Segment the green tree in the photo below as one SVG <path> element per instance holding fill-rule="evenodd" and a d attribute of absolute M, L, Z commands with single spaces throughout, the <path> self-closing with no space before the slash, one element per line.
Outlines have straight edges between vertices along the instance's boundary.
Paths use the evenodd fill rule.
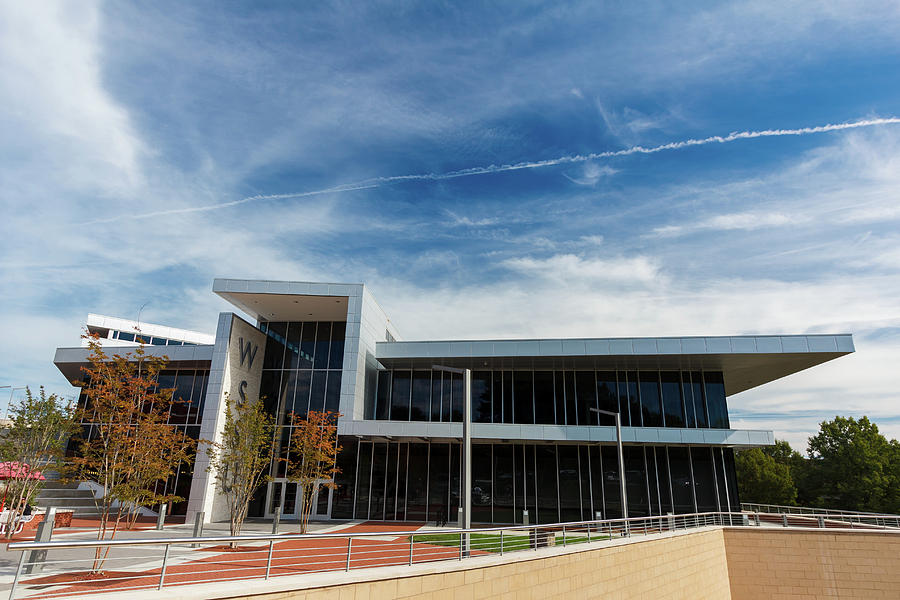
<path fill-rule="evenodd" d="M 5 482 L 4 505 L 10 509 L 6 526 L 7 537 L 11 536 L 16 521 L 20 518 L 28 503 L 42 488 L 41 471 L 57 470 L 61 467 L 66 443 L 76 428 L 71 407 L 62 403 L 60 398 L 54 394 L 48 396 L 42 386 L 37 397 L 27 387 L 25 398 L 9 408 L 9 424 L 0 434 L 0 457 L 2 461 L 10 463 L 10 476 Z"/>
<path fill-rule="evenodd" d="M 218 490 L 224 495 L 229 513 L 231 536 L 239 535 L 253 497 L 261 485 L 270 479 L 266 470 L 270 465 L 274 452 L 274 420 L 266 410 L 263 401 L 236 403 L 227 395 L 225 401 L 225 420 L 221 442 L 208 442 L 207 451 L 210 461 L 208 471 L 213 472 Z"/>
<path fill-rule="evenodd" d="M 828 508 L 881 512 L 897 511 L 899 457 L 897 441 L 889 441 L 879 432 L 878 427 L 865 416 L 857 420 L 851 417 L 836 416 L 834 420 L 820 423 L 820 433 L 810 438 L 808 446 L 810 475 L 809 479 L 810 495 L 815 497 L 816 505 Z"/>
<path fill-rule="evenodd" d="M 797 498 L 797 490 L 792 477 L 790 465 L 783 461 L 791 457 L 792 450 L 787 442 L 776 442 L 776 447 L 752 448 L 739 452 L 736 456 L 736 468 L 739 492 L 741 500 L 757 503 L 781 505 L 794 505 Z M 774 458 L 773 454 L 778 455 L 779 459 Z"/>

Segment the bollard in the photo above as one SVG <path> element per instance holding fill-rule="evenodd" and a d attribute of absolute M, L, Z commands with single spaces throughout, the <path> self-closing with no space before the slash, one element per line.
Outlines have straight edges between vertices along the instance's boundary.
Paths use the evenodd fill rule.
<path fill-rule="evenodd" d="M 156 530 L 163 531 L 164 525 L 166 514 L 166 505 L 161 503 L 156 526 Z"/>
<path fill-rule="evenodd" d="M 34 541 L 37 542 L 46 542 L 51 541 L 53 527 L 54 527 L 56 507 L 51 507 L 47 509 L 44 520 L 38 526 Z M 41 572 L 43 568 L 43 562 L 46 558 L 48 550 L 34 550 L 30 552 L 28 562 L 29 564 L 25 566 L 24 572 L 27 574 L 32 574 Z"/>
<path fill-rule="evenodd" d="M 279 510 L 275 513 L 274 517 L 272 529 L 272 534 L 274 535 L 278 533 L 278 529 L 280 524 L 281 511 Z"/>
<path fill-rule="evenodd" d="M 195 516 L 195 522 L 193 530 L 193 537 L 197 538 L 202 537 L 203 531 L 203 523 L 205 519 L 205 512 L 200 511 Z M 200 543 L 191 544 L 194 549 L 200 547 Z"/>
<path fill-rule="evenodd" d="M 530 524 L 529 510 L 523 510 L 522 513 L 522 524 L 526 526 Z"/>

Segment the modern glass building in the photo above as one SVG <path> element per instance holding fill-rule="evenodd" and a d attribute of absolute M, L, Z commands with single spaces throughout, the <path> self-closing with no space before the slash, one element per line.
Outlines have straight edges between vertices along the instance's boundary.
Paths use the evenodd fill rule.
<path fill-rule="evenodd" d="M 731 429 L 727 405 L 728 397 L 854 351 L 851 335 L 767 335 L 763 336 L 434 341 L 401 341 L 392 323 L 364 285 L 222 279 L 214 281 L 213 290 L 244 314 L 221 313 L 213 343 L 197 342 L 201 334 L 157 327 L 156 336 L 164 342 L 148 347 L 148 352 L 168 355 L 170 368 L 160 385 L 191 401 L 169 420 L 188 435 L 210 440 L 221 434 L 225 394 L 261 398 L 278 423 L 276 434 L 282 459 L 287 456 L 291 413 L 326 410 L 340 412 L 337 489 L 324 489 L 314 500 L 313 518 L 455 522 L 461 497 L 464 376 L 438 368 L 471 369 L 472 421 L 472 523 L 545 523 L 621 516 L 620 477 L 625 478 L 629 516 L 739 509 L 733 450 L 774 444 L 773 432 Z M 188 500 L 172 509 L 190 516 L 201 510 L 212 520 L 224 519 L 224 508 L 202 454 L 169 485 Z M 275 460 L 270 468 L 271 481 L 261 490 L 251 510 L 252 516 L 299 515 L 297 485 L 285 479 L 284 462 Z M 149 330 L 115 320 L 115 326 L 96 326 L 97 315 L 93 327 L 112 345 L 128 345 L 130 334 L 146 336 Z M 88 354 L 84 348 L 59 348 L 54 362 L 72 380 Z M 625 459 L 624 474 L 619 469 L 613 418 L 591 409 L 621 413 Z"/>

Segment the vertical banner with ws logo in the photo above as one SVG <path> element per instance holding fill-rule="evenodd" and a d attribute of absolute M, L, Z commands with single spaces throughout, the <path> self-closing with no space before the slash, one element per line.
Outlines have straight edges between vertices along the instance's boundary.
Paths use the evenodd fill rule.
<path fill-rule="evenodd" d="M 229 375 L 228 379 L 230 383 L 227 390 L 232 400 L 241 403 L 249 401 L 255 401 L 259 398 L 261 377 L 265 351 L 266 339 L 265 334 L 239 317 L 233 316 L 228 352 Z"/>

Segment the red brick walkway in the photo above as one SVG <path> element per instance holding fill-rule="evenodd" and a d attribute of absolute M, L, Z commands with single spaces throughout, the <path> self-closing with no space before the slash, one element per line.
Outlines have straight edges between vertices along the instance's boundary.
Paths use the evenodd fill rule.
<path fill-rule="evenodd" d="M 253 549 L 228 552 L 218 550 L 214 554 L 199 548 L 197 559 L 166 567 L 165 586 L 264 577 L 268 553 L 268 544 L 252 543 Z M 285 540 L 274 544 L 270 577 L 347 569 L 347 540 L 339 538 L 311 539 L 288 534 Z M 75 583 L 78 573 L 24 579 L 22 592 L 32 585 L 67 584 L 62 587 L 44 587 L 36 597 L 43 598 L 141 588 L 155 588 L 159 582 L 160 567 L 138 572 L 115 571 L 109 573 L 107 578 L 86 580 Z M 410 544 L 407 535 L 386 540 L 353 538 L 350 568 L 355 569 L 369 567 L 408 564 L 410 559 Z M 458 558 L 458 548 L 415 542 L 412 549 L 414 563 Z M 342 529 L 336 533 L 361 533 L 418 530 L 423 524 L 367 522 Z"/>

